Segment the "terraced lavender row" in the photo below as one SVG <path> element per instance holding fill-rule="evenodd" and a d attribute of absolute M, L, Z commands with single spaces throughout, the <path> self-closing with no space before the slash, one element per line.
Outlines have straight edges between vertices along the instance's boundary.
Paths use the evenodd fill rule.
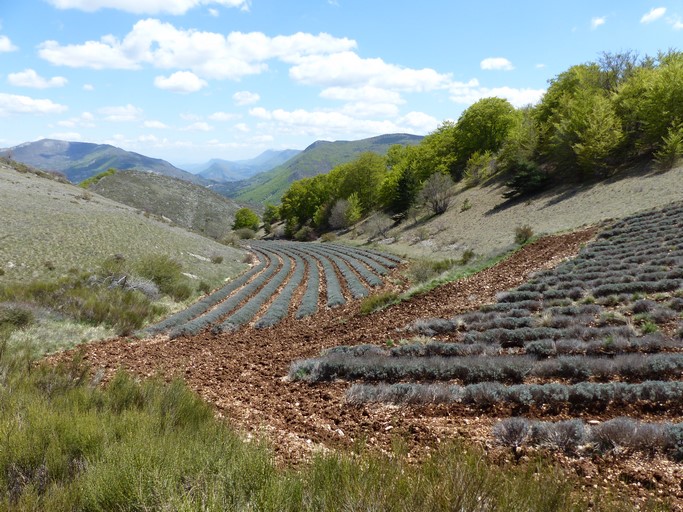
<path fill-rule="evenodd" d="M 260 262 L 247 272 L 227 284 L 218 290 L 208 295 L 189 307 L 174 314 L 161 321 L 142 330 L 139 334 L 143 336 L 152 336 L 170 330 L 188 322 L 193 319 L 203 314 L 230 295 L 234 291 L 243 286 L 256 275 L 265 269 L 268 264 L 269 260 L 265 255 L 259 252 L 255 253 Z"/>
<path fill-rule="evenodd" d="M 499 401 L 516 406 L 566 406 L 591 408 L 594 404 L 650 402 L 646 407 L 662 410 L 662 404 L 676 403 L 683 390 L 683 203 L 620 221 L 581 251 L 577 257 L 551 270 L 543 271 L 518 288 L 499 295 L 497 303 L 453 318 L 419 320 L 406 327 L 405 332 L 446 339 L 450 341 L 411 342 L 388 349 L 378 346 L 338 347 L 312 359 L 292 363 L 290 377 L 315 382 L 341 379 L 385 383 L 376 385 L 355 384 L 348 393 L 349 402 L 386 401 L 415 404 L 421 401 L 456 402 L 485 407 Z M 565 379 L 578 384 L 542 384 L 544 380 Z M 464 385 L 423 383 L 452 380 Z"/>
<path fill-rule="evenodd" d="M 242 287 L 235 293 L 219 304 L 213 309 L 202 315 L 171 330 L 169 335 L 172 339 L 181 336 L 194 335 L 205 329 L 218 323 L 224 317 L 236 308 L 269 280 L 279 268 L 279 261 L 276 255 L 270 251 L 260 250 L 265 254 L 269 261 L 268 265 L 264 271 L 258 275 L 247 284 Z"/>
<path fill-rule="evenodd" d="M 388 268 L 396 266 L 395 258 L 369 252 L 355 248 L 303 243 L 254 241 L 251 248 L 259 258 L 259 264 L 240 277 L 186 309 L 142 331 L 143 336 L 167 332 L 171 338 L 187 335 L 193 335 L 210 327 L 216 332 L 231 331 L 252 321 L 267 304 L 263 314 L 253 325 L 259 329 L 275 325 L 287 315 L 291 306 L 296 307 L 296 318 L 314 315 L 318 308 L 321 280 L 319 264 L 324 276 L 327 293 L 327 307 L 340 306 L 346 302 L 339 279 L 340 275 L 354 298 L 365 297 L 369 292 L 368 286 L 379 286 L 383 283 L 380 276 L 388 274 Z M 300 304 L 291 304 L 295 297 L 300 297 Z M 305 288 L 302 294 L 297 293 L 305 281 Z"/>

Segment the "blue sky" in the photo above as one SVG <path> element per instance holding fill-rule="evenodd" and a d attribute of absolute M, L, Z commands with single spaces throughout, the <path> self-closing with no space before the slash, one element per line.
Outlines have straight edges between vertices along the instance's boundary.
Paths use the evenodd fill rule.
<path fill-rule="evenodd" d="M 353 140 L 390 132 L 429 133 L 445 120 L 456 120 L 462 111 L 478 99 L 489 96 L 503 96 L 518 106 L 538 101 L 549 80 L 572 65 L 596 59 L 602 51 L 635 50 L 642 55 L 672 48 L 683 49 L 683 1 L 551 1 L 359 0 L 0 0 L 0 148 L 46 137 L 109 144 L 168 160 L 177 165 L 219 158 L 235 160 L 253 157 L 267 149 L 302 149 L 316 140 Z"/>

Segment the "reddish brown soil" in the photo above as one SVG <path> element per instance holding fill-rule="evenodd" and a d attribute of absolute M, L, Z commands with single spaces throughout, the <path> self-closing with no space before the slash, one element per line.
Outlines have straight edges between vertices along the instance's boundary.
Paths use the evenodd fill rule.
<path fill-rule="evenodd" d="M 402 337 L 398 329 L 421 317 L 449 317 L 495 301 L 496 293 L 519 285 L 534 271 L 551 267 L 572 256 L 596 234 L 596 227 L 568 234 L 547 237 L 525 247 L 504 261 L 471 277 L 442 286 L 430 292 L 371 315 L 360 316 L 357 301 L 338 309 L 324 311 L 307 320 L 288 319 L 271 329 L 259 330 L 247 327 L 235 332 L 216 335 L 206 332 L 195 337 L 170 340 L 164 337 L 147 340 L 115 339 L 85 346 L 85 359 L 96 369 L 104 369 L 108 375 L 121 366 L 142 376 L 162 375 L 166 378 L 180 376 L 224 417 L 248 435 L 263 435 L 271 441 L 279 460 L 286 462 L 304 460 L 316 449 L 343 448 L 360 441 L 378 450 L 389 450 L 397 435 L 408 443 L 408 457 L 417 459 L 445 440 L 456 438 L 476 442 L 498 459 L 508 458 L 507 452 L 493 446 L 490 434 L 491 424 L 511 411 L 476 411 L 457 405 L 407 408 L 375 404 L 351 408 L 344 400 L 347 383 L 311 385 L 286 379 L 291 361 L 319 355 L 322 349 L 339 345 L 382 342 Z M 616 487 L 617 492 L 638 503 L 650 497 L 666 497 L 683 502 L 683 467 L 662 458 L 651 459 L 630 456 L 611 459 L 560 459 L 562 464 L 576 472 L 584 486 Z M 623 410 L 584 417 L 599 420 L 622 414 Z"/>

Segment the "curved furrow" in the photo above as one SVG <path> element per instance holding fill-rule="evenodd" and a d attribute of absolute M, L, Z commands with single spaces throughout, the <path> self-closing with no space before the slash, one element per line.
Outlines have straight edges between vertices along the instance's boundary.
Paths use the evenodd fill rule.
<path fill-rule="evenodd" d="M 327 293 L 327 306 L 331 308 L 345 304 L 346 302 L 342 293 L 342 289 L 333 264 L 329 258 L 310 250 L 309 244 L 303 244 L 297 248 L 300 250 L 307 253 L 321 263 L 325 278 Z"/>
<path fill-rule="evenodd" d="M 294 270 L 290 279 L 265 312 L 253 326 L 257 328 L 264 328 L 273 326 L 286 317 L 294 294 L 303 280 L 305 273 L 305 267 L 303 259 L 297 254 L 291 251 L 281 249 L 281 252 L 294 259 Z"/>
<path fill-rule="evenodd" d="M 172 338 L 187 335 L 193 335 L 214 324 L 237 307 L 246 299 L 265 284 L 277 270 L 280 265 L 277 257 L 273 252 L 266 249 L 260 248 L 268 260 L 268 265 L 264 271 L 247 284 L 246 284 L 235 293 L 219 304 L 213 309 L 204 314 L 173 329 L 168 335 Z"/>
<path fill-rule="evenodd" d="M 272 251 L 282 256 L 283 263 L 275 275 L 269 277 L 264 286 L 250 299 L 242 306 L 231 314 L 220 323 L 214 326 L 212 330 L 215 333 L 235 330 L 240 326 L 248 322 L 257 314 L 260 309 L 273 295 L 278 289 L 288 278 L 292 267 L 292 259 L 279 248 Z"/>
<path fill-rule="evenodd" d="M 353 258 L 363 263 L 376 273 L 383 276 L 387 274 L 390 268 L 395 268 L 396 264 L 388 260 L 386 264 L 384 265 L 372 258 L 365 255 L 358 251 L 352 251 L 340 250 L 340 246 L 331 246 L 328 244 L 320 246 L 330 251 Z"/>
<path fill-rule="evenodd" d="M 253 277 L 266 268 L 268 261 L 267 257 L 262 253 L 258 251 L 253 251 L 259 260 L 258 264 L 242 275 L 234 279 L 218 290 L 201 299 L 187 308 L 174 314 L 155 324 L 149 326 L 139 332 L 140 335 L 147 337 L 161 333 L 178 326 L 184 324 L 208 311 L 217 304 L 222 301 L 232 293 L 246 283 Z"/>
<path fill-rule="evenodd" d="M 383 280 L 374 273 L 354 256 L 334 252 L 322 246 L 318 247 L 309 246 L 310 249 L 332 258 L 336 265 L 339 260 L 340 260 L 349 265 L 372 287 L 383 285 Z M 342 274 L 346 277 L 346 276 L 342 270 Z M 359 298 L 354 295 L 355 298 Z"/>
<path fill-rule="evenodd" d="M 372 266 L 372 263 L 381 265 L 385 270 L 386 274 L 386 268 L 395 268 L 402 261 L 395 261 L 386 257 L 380 253 L 371 252 L 366 249 L 362 249 L 354 247 L 328 243 L 324 245 L 331 250 L 356 257 L 362 256 L 364 258 L 369 260 L 368 264 Z M 378 272 L 382 272 L 378 270 Z"/>

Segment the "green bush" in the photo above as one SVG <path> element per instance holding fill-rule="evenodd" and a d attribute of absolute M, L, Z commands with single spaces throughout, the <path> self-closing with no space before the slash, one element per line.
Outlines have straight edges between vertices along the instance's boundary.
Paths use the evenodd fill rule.
<path fill-rule="evenodd" d="M 217 255 L 215 254 L 211 256 L 211 262 L 215 264 L 220 264 L 222 263 L 224 259 L 222 255 Z"/>
<path fill-rule="evenodd" d="M 363 299 L 360 304 L 360 312 L 362 315 L 366 315 L 378 310 L 382 309 L 390 305 L 397 303 L 399 299 L 399 295 L 396 292 L 388 291 L 369 296 Z"/>
<path fill-rule="evenodd" d="M 412 263 L 409 270 L 409 276 L 411 281 L 416 284 L 428 281 L 438 276 L 444 272 L 451 269 L 455 265 L 456 261 L 449 259 L 436 261 L 428 260 L 418 260 Z"/>
<path fill-rule="evenodd" d="M 150 280 L 156 284 L 161 292 L 170 296 L 179 301 L 186 300 L 191 296 L 192 292 L 187 279 L 181 272 L 182 266 L 180 263 L 166 255 L 151 255 L 140 260 L 135 267 L 136 273 L 142 277 Z"/>
<path fill-rule="evenodd" d="M 512 178 L 508 180 L 504 185 L 509 189 L 503 193 L 503 197 L 507 199 L 534 193 L 544 189 L 548 186 L 550 182 L 548 174 L 543 171 L 536 163 L 528 160 L 519 160 L 510 165 L 509 171 L 512 173 Z"/>
<path fill-rule="evenodd" d="M 79 186 L 86 189 L 93 185 L 97 183 L 102 179 L 108 176 L 115 174 L 117 170 L 113 168 L 109 168 L 109 169 L 85 180 L 80 183 Z"/>
<path fill-rule="evenodd" d="M 671 170 L 683 157 L 683 125 L 676 128 L 670 128 L 667 134 L 663 139 L 661 146 L 654 154 L 656 162 L 660 169 L 665 170 Z"/>
<path fill-rule="evenodd" d="M 309 226 L 303 226 L 295 233 L 294 238 L 295 240 L 304 242 L 306 241 L 310 241 L 315 239 L 315 233 L 313 229 Z"/>
<path fill-rule="evenodd" d="M 533 229 L 528 225 L 522 225 L 524 226 L 519 226 L 515 228 L 514 239 L 516 244 L 522 245 L 530 241 L 533 236 Z"/>
<path fill-rule="evenodd" d="M 242 240 L 247 239 L 251 239 L 255 238 L 256 234 L 254 230 L 250 228 L 242 228 L 235 230 L 235 232 L 234 232 L 238 238 Z"/>
<path fill-rule="evenodd" d="M 235 214 L 235 219 L 233 225 L 233 230 L 238 230 L 242 228 L 248 228 L 257 231 L 260 223 L 259 217 L 250 209 L 245 207 L 238 210 Z"/>
<path fill-rule="evenodd" d="M 5 327 L 5 326 L 12 329 L 18 329 L 26 327 L 32 324 L 35 320 L 33 312 L 29 309 L 20 305 L 9 303 L 5 304 L 0 304 L 0 328 Z"/>

